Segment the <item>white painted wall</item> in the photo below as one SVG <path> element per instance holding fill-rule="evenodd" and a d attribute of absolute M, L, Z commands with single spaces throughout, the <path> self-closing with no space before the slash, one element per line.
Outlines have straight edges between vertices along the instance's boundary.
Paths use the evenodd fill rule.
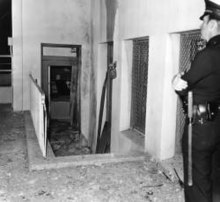
<path fill-rule="evenodd" d="M 112 142 L 112 150 L 115 152 L 120 151 L 123 143 L 119 142 L 121 131 L 129 127 L 130 115 L 130 100 L 131 70 L 132 64 L 131 57 L 132 39 L 136 38 L 149 36 L 150 41 L 149 48 L 148 90 L 147 95 L 147 110 L 146 119 L 145 150 L 149 152 L 155 157 L 159 159 L 163 159 L 173 157 L 175 150 L 175 135 L 176 113 L 176 103 L 177 97 L 172 88 L 171 84 L 171 80 L 173 76 L 178 70 L 179 35 L 174 33 L 198 29 L 201 22 L 199 18 L 204 11 L 204 1 L 198 0 L 190 1 L 192 0 L 161 0 L 157 1 L 151 0 L 140 0 L 136 1 L 132 0 L 118 0 L 118 8 L 116 12 L 116 17 L 114 31 L 114 58 L 117 62 L 117 79 L 113 81 Z M 100 31 L 100 38 L 99 42 L 104 42 L 108 40 L 106 37 L 106 13 L 105 0 L 98 0 L 101 6 L 100 11 L 101 17 Z M 97 62 L 98 71 L 101 71 L 101 68 Z"/>
<path fill-rule="evenodd" d="M 112 152 L 119 152 L 122 142 L 119 142 L 119 137 L 121 133 L 129 124 L 129 110 L 131 65 L 131 44 L 133 38 L 149 36 L 150 40 L 148 91 L 147 103 L 145 149 L 157 158 L 162 159 L 172 157 L 174 153 L 175 122 L 175 114 L 176 96 L 171 87 L 171 79 L 173 75 L 178 69 L 178 33 L 176 36 L 174 33 L 187 30 L 198 29 L 200 24 L 199 17 L 203 12 L 204 8 L 204 2 L 200 0 L 165 0 L 160 0 L 156 1 L 152 0 L 118 0 L 116 14 L 114 19 L 115 23 L 114 27 L 114 60 L 117 61 L 117 79 L 113 81 L 112 132 Z M 40 83 L 41 67 L 40 43 L 82 44 L 81 101 L 82 131 L 87 137 L 90 127 L 90 133 L 94 132 L 93 128 L 98 119 L 99 103 L 104 71 L 103 71 L 105 60 L 104 56 L 106 51 L 104 43 L 112 39 L 107 39 L 107 29 L 106 0 L 61 0 L 40 0 L 36 1 L 32 0 L 12 0 L 13 20 L 13 58 L 12 62 L 13 70 L 13 106 L 14 110 L 24 110 L 29 109 L 29 93 L 28 76 L 30 72 Z M 127 99 L 125 105 L 123 105 L 125 99 Z"/>
<path fill-rule="evenodd" d="M 43 157 L 46 157 L 47 153 L 47 126 L 46 128 L 47 121 L 47 117 L 43 114 L 45 114 L 45 95 L 41 90 L 39 86 L 34 79 L 31 74 L 29 78 L 30 90 L 30 112 L 32 119 L 33 124 L 38 141 L 39 146 L 41 150 Z"/>
<path fill-rule="evenodd" d="M 23 54 L 22 49 L 23 51 L 22 34 L 22 0 L 12 0 L 12 37 L 13 35 L 12 42 L 13 51 L 12 62 L 12 78 L 13 98 L 13 109 L 17 111 L 23 110 Z M 29 80 L 28 76 L 27 75 L 27 80 Z"/>
<path fill-rule="evenodd" d="M 39 1 L 31 0 L 12 0 L 13 14 L 13 53 L 14 51 L 13 60 L 13 95 L 14 99 L 13 106 L 14 110 L 28 110 L 30 107 L 30 93 L 28 76 L 31 72 L 33 76 L 41 83 L 41 55 L 40 44 L 43 43 L 70 44 L 77 44 L 82 45 L 81 93 L 81 115 L 82 131 L 85 136 L 88 136 L 89 124 L 88 115 L 89 117 L 90 87 L 90 69 L 91 65 L 90 48 L 91 44 L 90 15 L 90 1 L 86 0 L 37 0 Z"/>
<path fill-rule="evenodd" d="M 182 1 L 180 0 L 165 0 L 167 1 L 160 0 L 156 1 L 152 0 L 140 0 L 136 1 L 128 0 L 127 1 L 119 0 L 120 30 L 120 34 L 122 39 L 137 37 L 145 35 L 158 35 L 161 33 L 176 32 L 180 31 L 193 29 L 198 28 L 199 24 L 199 18 L 204 10 L 204 2 L 200 0 L 194 0 L 193 2 L 189 0 Z"/>

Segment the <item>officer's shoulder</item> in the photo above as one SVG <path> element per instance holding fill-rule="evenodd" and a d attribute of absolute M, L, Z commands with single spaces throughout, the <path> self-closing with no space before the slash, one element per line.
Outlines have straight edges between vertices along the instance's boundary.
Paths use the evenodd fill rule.
<path fill-rule="evenodd" d="M 218 50 L 214 48 L 210 48 L 208 47 L 198 52 L 196 56 L 198 58 L 207 58 L 211 57 L 211 56 L 216 54 L 219 55 L 220 54 L 220 50 L 218 48 Z"/>
<path fill-rule="evenodd" d="M 201 58 L 206 57 L 210 54 L 210 50 L 207 49 L 209 48 L 206 48 L 200 51 L 196 54 L 195 59 L 197 58 Z"/>

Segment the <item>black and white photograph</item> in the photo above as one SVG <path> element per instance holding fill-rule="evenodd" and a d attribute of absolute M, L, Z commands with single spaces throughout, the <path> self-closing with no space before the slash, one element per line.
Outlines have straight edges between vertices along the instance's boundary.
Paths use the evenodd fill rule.
<path fill-rule="evenodd" d="M 220 202 L 220 0 L 7 0 L 0 0 L 0 202 Z"/>

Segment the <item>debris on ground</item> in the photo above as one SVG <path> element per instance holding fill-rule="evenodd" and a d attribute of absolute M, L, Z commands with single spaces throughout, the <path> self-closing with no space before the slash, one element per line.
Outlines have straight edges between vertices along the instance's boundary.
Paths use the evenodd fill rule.
<path fill-rule="evenodd" d="M 135 202 L 184 202 L 183 195 L 183 188 L 179 185 L 177 177 L 173 178 L 168 174 L 172 164 L 165 162 L 158 162 L 148 157 L 143 161 L 116 163 L 98 165 L 80 166 L 68 168 L 46 170 L 30 172 L 28 168 L 24 122 L 24 118 L 23 113 L 16 113 L 0 107 L 0 171 L 0 201 L 3 202 Z M 169 176 L 170 180 L 162 172 Z"/>
<path fill-rule="evenodd" d="M 91 153 L 91 149 L 89 148 L 88 143 L 85 137 L 76 130 L 69 125 L 71 124 L 67 121 L 57 120 L 51 120 L 50 122 L 50 126 L 48 132 L 48 138 L 50 142 L 53 151 L 56 157 L 57 156 L 63 156 L 82 155 L 89 154 Z"/>

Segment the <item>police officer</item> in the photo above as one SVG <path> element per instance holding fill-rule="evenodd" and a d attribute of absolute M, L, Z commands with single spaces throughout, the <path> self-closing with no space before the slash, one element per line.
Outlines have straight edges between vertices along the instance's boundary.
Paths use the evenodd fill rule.
<path fill-rule="evenodd" d="M 182 72 L 174 76 L 172 83 L 174 90 L 182 97 L 186 97 L 188 91 L 193 91 L 193 112 L 194 116 L 192 130 L 192 175 L 193 185 L 189 186 L 187 182 L 188 172 L 187 174 L 188 156 L 188 143 L 187 126 L 185 126 L 182 142 L 184 165 L 185 202 L 209 202 L 216 201 L 220 202 L 220 187 L 218 183 L 220 182 L 220 111 L 220 0 L 205 0 L 206 8 L 205 13 L 199 18 L 203 21 L 201 27 L 201 36 L 207 43 L 205 48 L 196 55 L 189 71 L 185 73 Z"/>

